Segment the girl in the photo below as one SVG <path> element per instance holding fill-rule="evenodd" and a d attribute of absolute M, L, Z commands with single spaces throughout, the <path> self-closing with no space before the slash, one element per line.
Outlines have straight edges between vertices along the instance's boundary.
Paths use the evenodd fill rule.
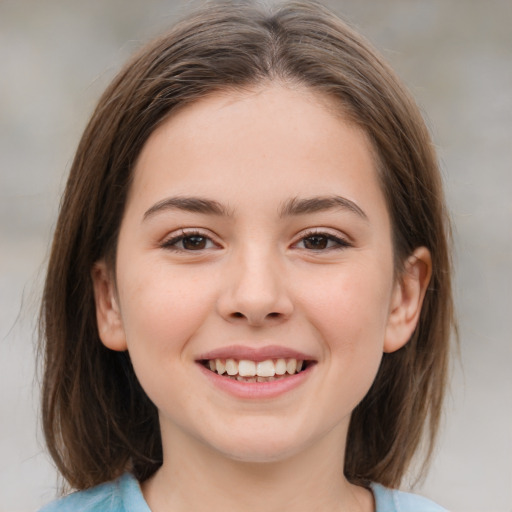
<path fill-rule="evenodd" d="M 45 342 L 43 419 L 48 448 L 62 476 L 76 492 L 48 506 L 45 510 L 124 511 L 258 510 L 420 512 L 442 510 L 426 499 L 396 491 L 421 442 L 428 460 L 436 436 L 445 386 L 452 315 L 447 217 L 436 159 L 426 127 L 412 98 L 368 43 L 327 10 L 312 2 L 292 2 L 269 11 L 249 3 L 209 4 L 142 49 L 122 70 L 104 94 L 80 142 L 62 202 L 49 265 L 42 309 L 42 331 Z"/>

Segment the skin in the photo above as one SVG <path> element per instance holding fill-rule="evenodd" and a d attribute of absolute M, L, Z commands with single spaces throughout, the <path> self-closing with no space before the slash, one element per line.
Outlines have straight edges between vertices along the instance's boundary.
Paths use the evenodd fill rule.
<path fill-rule="evenodd" d="M 187 107 L 164 122 L 148 139 L 136 164 L 134 178 L 120 230 L 115 275 L 102 260 L 93 269 L 99 332 L 104 345 L 114 350 L 128 350 L 142 386 L 159 411 L 164 453 L 163 467 L 141 487 L 152 511 L 221 510 L 373 511 L 372 492 L 348 483 L 341 472 L 350 413 L 366 394 L 375 377 L 383 353 L 399 349 L 407 342 L 415 327 L 430 274 L 431 259 L 426 248 L 418 248 L 406 262 L 405 271 L 398 279 L 394 271 L 390 221 L 385 201 L 377 179 L 373 154 L 365 133 L 336 114 L 329 100 L 305 89 L 270 83 L 251 91 L 215 93 Z M 271 344 L 304 352 L 317 362 L 298 386 L 272 399 L 239 398 L 213 385 L 195 361 L 202 353 L 235 344 L 257 348 Z M 292 200 L 332 197 L 343 197 L 344 203 L 305 213 L 282 214 Z M 163 201 L 175 197 L 199 198 L 217 202 L 223 212 L 190 212 Z M 191 250 L 191 233 L 201 248 Z"/>

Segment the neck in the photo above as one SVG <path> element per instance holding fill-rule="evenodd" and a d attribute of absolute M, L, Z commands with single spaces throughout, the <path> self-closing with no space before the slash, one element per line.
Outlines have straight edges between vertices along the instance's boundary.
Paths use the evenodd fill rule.
<path fill-rule="evenodd" d="M 297 512 L 327 511 L 338 512 L 369 512 L 374 510 L 373 497 L 369 491 L 351 484 L 343 476 L 344 443 L 336 439 L 339 431 L 332 431 L 319 443 L 285 459 L 274 462 L 248 462 L 233 460 L 198 443 L 186 443 L 173 442 L 172 446 L 164 447 L 164 463 L 155 475 L 141 487 L 152 512 L 168 512 L 194 511 L 223 512 L 230 510 L 242 510 L 250 512 L 293 510 Z"/>

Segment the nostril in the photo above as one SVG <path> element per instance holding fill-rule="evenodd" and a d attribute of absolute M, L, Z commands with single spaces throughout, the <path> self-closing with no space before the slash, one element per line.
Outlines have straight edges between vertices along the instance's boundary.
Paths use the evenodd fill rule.
<path fill-rule="evenodd" d="M 245 314 L 239 311 L 235 311 L 230 314 L 230 318 L 233 320 L 243 319 L 249 322 L 249 324 L 254 325 L 259 324 L 266 321 L 279 320 L 285 316 L 279 312 L 272 312 L 268 313 L 261 317 L 255 314 Z"/>

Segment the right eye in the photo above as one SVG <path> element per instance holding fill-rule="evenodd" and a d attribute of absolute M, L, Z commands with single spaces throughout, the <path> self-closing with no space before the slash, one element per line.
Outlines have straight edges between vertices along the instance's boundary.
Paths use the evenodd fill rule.
<path fill-rule="evenodd" d="M 198 232 L 183 233 L 183 232 L 178 235 L 164 241 L 161 245 L 162 248 L 178 251 L 186 252 L 199 251 L 211 249 L 217 246 L 210 237 Z"/>

